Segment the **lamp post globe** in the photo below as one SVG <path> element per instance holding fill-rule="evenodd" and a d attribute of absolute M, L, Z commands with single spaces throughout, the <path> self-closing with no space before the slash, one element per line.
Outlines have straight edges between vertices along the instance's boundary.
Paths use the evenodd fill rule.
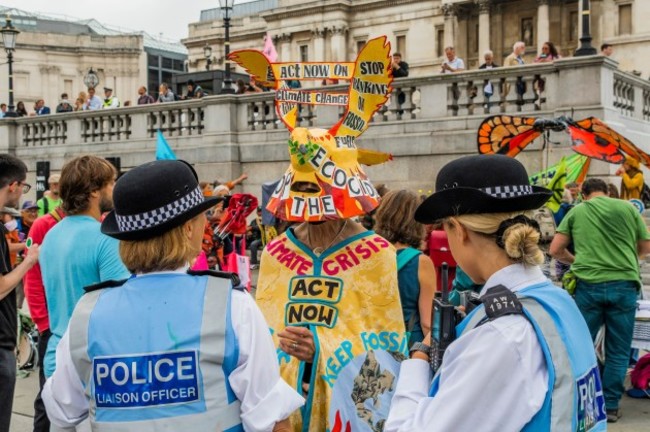
<path fill-rule="evenodd" d="M 4 47 L 7 54 L 8 72 L 9 84 L 8 88 L 9 94 L 9 102 L 7 112 L 4 117 L 17 117 L 17 114 L 14 109 L 13 80 L 13 53 L 15 50 L 17 37 L 20 32 L 12 25 L 11 18 L 7 14 L 5 25 L 0 29 L 0 33 L 2 33 L 2 38 Z"/>
<path fill-rule="evenodd" d="M 224 36 L 225 66 L 225 74 L 221 94 L 234 94 L 234 89 L 232 85 L 230 63 L 228 57 L 230 53 L 230 23 L 231 15 L 234 4 L 234 0 L 219 0 L 221 10 L 224 22 L 224 28 L 225 32 Z"/>
<path fill-rule="evenodd" d="M 204 55 L 205 60 L 206 58 L 206 70 L 210 70 L 210 66 L 212 63 L 212 48 L 211 46 L 206 44 L 203 49 Z"/>
<path fill-rule="evenodd" d="M 5 25 L 0 30 L 2 37 L 3 43 L 5 50 L 10 51 L 14 51 L 18 34 L 21 32 L 13 26 L 11 18 L 7 16 Z"/>
<path fill-rule="evenodd" d="M 84 83 L 87 88 L 95 88 L 98 86 L 100 81 L 98 76 L 92 67 L 91 67 L 87 73 L 84 77 Z"/>

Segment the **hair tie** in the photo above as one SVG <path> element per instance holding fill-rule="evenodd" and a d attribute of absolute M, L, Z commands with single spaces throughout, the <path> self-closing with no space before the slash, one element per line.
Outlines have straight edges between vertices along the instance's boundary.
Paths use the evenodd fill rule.
<path fill-rule="evenodd" d="M 496 236 L 496 243 L 500 248 L 505 249 L 505 244 L 503 236 L 507 229 L 517 224 L 523 224 L 529 226 L 533 228 L 541 234 L 541 230 L 539 225 L 537 221 L 528 217 L 524 215 L 519 215 L 512 218 L 502 221 L 498 229 L 495 234 Z"/>

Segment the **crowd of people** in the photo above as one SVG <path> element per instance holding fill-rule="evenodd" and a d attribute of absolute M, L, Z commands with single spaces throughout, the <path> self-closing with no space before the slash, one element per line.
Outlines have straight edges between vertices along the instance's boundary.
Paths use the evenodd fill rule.
<path fill-rule="evenodd" d="M 264 188 L 262 206 L 253 195 L 231 194 L 247 174 L 228 182 L 201 182 L 192 164 L 179 160 L 159 160 L 138 166 L 121 175 L 107 159 L 89 155 L 71 158 L 49 181 L 49 190 L 37 202 L 20 200 L 30 190 L 25 163 L 13 156 L 0 153 L 0 206 L 2 217 L 0 250 L 0 432 L 9 432 L 17 368 L 15 355 L 20 286 L 39 335 L 39 393 L 35 400 L 34 431 L 232 431 L 488 431 L 606 430 L 606 422 L 618 422 L 625 373 L 631 359 L 634 316 L 641 283 L 638 258 L 650 253 L 650 234 L 637 208 L 624 200 L 642 197 L 644 188 L 639 162 L 629 157 L 617 173 L 621 178 L 621 199 L 610 197 L 610 187 L 597 177 L 567 187 L 566 197 L 555 216 L 547 250 L 541 243 L 544 232 L 536 216 L 555 192 L 530 184 L 528 172 L 518 160 L 502 155 L 465 156 L 450 161 L 437 172 L 434 192 L 426 196 L 371 183 L 362 167 L 389 161 L 390 154 L 340 145 L 342 137 L 330 130 L 290 127 L 290 165 L 280 180 Z M 392 73 L 408 77 L 408 65 L 397 52 L 390 59 L 380 50 L 374 54 L 388 83 Z M 541 269 L 550 255 L 561 265 L 562 288 Z M 442 73 L 456 73 L 465 67 L 450 46 Z M 603 325 L 606 357 L 599 365 L 594 343 Z M 517 43 L 505 64 L 520 64 L 525 47 Z M 86 100 L 87 105 L 120 106 L 109 88 L 104 101 Z M 161 85 L 158 102 L 177 100 L 167 85 Z M 544 44 L 543 59 L 557 55 L 553 44 Z M 250 287 L 250 269 L 259 269 L 255 290 Z M 140 88 L 142 103 L 156 102 Z M 190 97 L 200 97 L 205 93 L 196 85 Z M 385 48 L 380 37 L 372 43 Z"/>
<path fill-rule="evenodd" d="M 132 106 L 130 99 L 122 103 L 118 97 L 113 94 L 113 89 L 109 87 L 104 87 L 104 100 L 96 95 L 96 88 L 90 87 L 85 91 L 81 91 L 73 103 L 69 97 L 68 93 L 62 93 L 58 104 L 54 113 L 60 113 L 84 111 L 92 111 L 96 110 Z M 155 98 L 149 94 L 146 86 L 142 86 L 137 90 L 138 96 L 135 103 L 138 105 L 169 102 L 181 100 L 198 99 L 203 97 L 207 94 L 200 85 L 196 84 L 193 80 L 189 80 L 187 84 L 187 91 L 185 95 L 178 95 L 172 92 L 168 83 L 160 83 L 158 97 Z M 38 99 L 34 104 L 33 111 L 28 111 L 24 102 L 20 100 L 16 106 L 17 117 L 50 115 L 52 112 L 43 99 Z M 0 118 L 4 116 L 7 111 L 7 104 L 0 104 Z"/>
<path fill-rule="evenodd" d="M 528 430 L 576 421 L 571 409 L 551 417 L 550 399 L 556 397 L 549 377 L 565 373 L 600 379 L 592 342 L 601 326 L 606 325 L 606 359 L 602 369 L 603 413 L 595 398 L 593 424 L 617 420 L 630 351 L 634 315 L 640 284 L 638 256 L 650 252 L 650 235 L 637 210 L 623 200 L 609 197 L 608 184 L 592 177 L 580 185 L 568 184 L 564 213 L 549 253 L 560 262 L 568 263 L 578 282 L 574 300 L 545 278 L 538 266 L 545 260 L 529 211 L 543 205 L 551 193 L 536 187 L 507 199 L 489 195 L 490 184 L 528 182 L 524 168 L 512 158 L 474 155 L 449 163 L 439 174 L 434 195 L 425 199 L 410 191 L 381 189 L 383 200 L 367 221 L 375 231 L 368 231 L 352 217 L 319 224 L 293 222 L 266 239 L 259 207 L 248 229 L 252 268 L 259 267 L 257 254 L 264 243 L 256 301 L 241 287 L 232 273 L 187 272 L 200 253 L 206 253 L 211 271 L 223 268 L 224 244 L 215 245 L 213 233 L 232 189 L 246 179 L 246 174 L 226 184 L 199 182 L 192 167 L 181 161 L 159 161 L 134 168 L 115 182 L 117 171 L 108 161 L 88 155 L 67 162 L 60 175 L 51 176 L 49 196 L 20 204 L 20 196 L 29 191 L 24 163 L 11 156 L 1 155 L 0 184 L 3 225 L 0 325 L 2 362 L 0 431 L 8 431 L 15 376 L 16 309 L 22 305 L 17 287 L 22 283 L 31 315 L 38 328 L 42 390 L 35 402 L 34 431 L 89 425 L 100 431 L 111 422 L 157 424 L 160 416 L 150 411 L 114 414 L 133 395 L 112 393 L 116 383 L 149 379 L 146 363 L 164 359 L 166 375 L 195 376 L 200 369 L 204 382 L 189 381 L 181 407 L 165 407 L 180 397 L 156 390 L 170 423 L 183 430 L 183 413 L 195 413 L 193 424 L 199 431 L 223 418 L 224 425 L 242 425 L 245 430 L 295 430 L 308 423 L 311 431 L 332 426 L 331 409 L 335 404 L 343 414 L 346 402 L 335 402 L 340 388 L 331 384 L 344 375 L 357 350 L 353 343 L 357 320 L 366 315 L 361 334 L 395 334 L 394 359 L 401 369 L 381 358 L 386 375 L 394 374 L 395 383 L 375 391 L 395 390 L 389 410 L 384 410 L 384 430 L 474 430 L 479 418 L 468 413 L 480 403 L 484 430 Z M 460 339 L 451 346 L 435 377 L 429 368 L 432 299 L 440 288 L 433 259 L 424 254 L 432 230 L 444 233 L 458 266 L 454 288 L 462 283 L 462 273 L 481 297 L 489 296 L 489 287 L 505 288 L 524 306 L 502 318 L 488 314 L 490 325 L 476 319 L 459 327 Z M 295 322 L 285 322 L 284 308 L 310 306 L 295 300 L 326 291 L 299 287 L 316 280 L 338 299 L 336 327 L 323 314 L 324 326 L 305 325 L 310 315 L 296 312 Z M 560 371 L 548 331 L 530 323 L 549 319 L 536 306 L 565 312 L 550 320 L 570 342 L 569 371 Z M 620 169 L 623 190 L 636 190 L 638 163 L 630 159 Z M 170 343 L 188 357 L 134 357 L 130 353 L 167 351 Z M 492 179 L 475 176 L 494 164 L 488 172 L 514 172 L 522 178 Z M 224 389 L 200 404 L 191 392 L 204 393 L 203 386 Z M 203 357 L 216 354 L 221 360 L 218 371 Z M 340 347 L 334 365 L 325 346 Z M 309 191 L 309 184 L 296 184 L 295 192 Z M 95 394 L 89 401 L 86 392 L 92 380 Z M 340 283 L 346 287 L 347 305 L 343 300 Z M 524 388 L 531 392 L 529 399 L 520 397 Z M 214 323 L 200 323 L 208 313 Z M 397 342 L 403 333 L 409 336 L 406 342 Z M 349 298 L 357 288 L 363 296 Z M 516 414 L 504 417 L 503 407 Z M 277 352 L 279 363 L 268 362 Z"/>
<path fill-rule="evenodd" d="M 68 93 L 62 93 L 55 112 L 60 113 L 113 108 L 124 106 L 132 106 L 132 101 L 126 100 L 123 104 L 118 97 L 113 94 L 113 88 L 104 87 L 104 100 L 95 95 L 95 88 L 89 88 L 85 91 L 80 92 L 73 103 L 69 97 Z M 138 87 L 136 105 L 141 105 L 201 98 L 209 94 L 191 79 L 187 83 L 187 91 L 185 95 L 180 95 L 173 92 L 168 83 L 161 83 L 157 97 L 152 96 L 145 86 Z M 441 66 L 440 73 L 446 74 L 466 71 L 465 61 L 457 55 L 454 46 L 449 46 L 444 49 L 444 58 Z M 39 99 L 34 104 L 33 111 L 28 111 L 24 102 L 19 101 L 16 106 L 16 112 L 19 117 L 47 115 L 52 112 L 43 99 Z M 508 67 L 526 64 L 523 56 L 526 51 L 525 42 L 519 41 L 513 45 L 513 51 L 504 60 L 503 66 Z M 258 84 L 253 77 L 249 77 L 248 83 L 239 78 L 235 83 L 235 94 L 259 93 L 271 90 Z M 562 58 L 553 42 L 548 41 L 543 44 L 540 53 L 534 59 L 533 63 L 545 63 Z M 409 76 L 409 64 L 402 59 L 401 53 L 395 52 L 392 56 L 390 66 L 394 78 L 403 78 Z M 482 54 L 484 62 L 477 68 L 482 70 L 501 67 L 494 60 L 494 55 L 491 49 Z M 487 82 L 484 87 L 484 94 L 488 104 L 495 91 L 491 83 Z M 535 94 L 539 96 L 544 92 L 545 82 L 541 79 L 537 79 L 534 84 Z M 601 54 L 610 57 L 613 53 L 613 46 L 607 42 L 601 45 Z M 3 103 L 0 107 L 0 118 L 4 117 L 7 110 L 7 105 Z M 300 88 L 300 81 L 287 82 L 290 88 Z M 323 80 L 323 85 L 329 85 L 338 84 L 338 80 Z M 405 96 L 401 91 L 398 95 L 398 103 L 403 105 Z M 521 88 L 516 90 L 521 94 L 525 93 L 525 89 Z M 502 90 L 507 94 L 510 88 Z"/>

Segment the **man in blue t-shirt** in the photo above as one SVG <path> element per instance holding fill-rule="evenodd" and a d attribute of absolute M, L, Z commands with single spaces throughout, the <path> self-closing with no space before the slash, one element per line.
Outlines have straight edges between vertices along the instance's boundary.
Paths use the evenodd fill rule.
<path fill-rule="evenodd" d="M 62 206 L 67 216 L 47 233 L 43 243 L 40 260 L 50 322 L 51 336 L 44 361 L 45 377 L 51 376 L 55 369 L 55 354 L 57 346 L 66 329 L 74 308 L 84 292 L 84 287 L 108 280 L 125 279 L 130 275 L 119 257 L 118 248 L 118 241 L 100 233 L 100 216 L 113 208 L 112 193 L 117 171 L 104 159 L 93 156 L 82 156 L 72 160 L 65 165 L 61 173 L 60 186 Z"/>

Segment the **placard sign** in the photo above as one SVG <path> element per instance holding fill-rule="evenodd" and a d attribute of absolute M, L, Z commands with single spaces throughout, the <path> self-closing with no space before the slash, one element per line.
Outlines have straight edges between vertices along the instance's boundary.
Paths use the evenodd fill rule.
<path fill-rule="evenodd" d="M 343 106 L 347 107 L 345 115 L 330 131 L 340 142 L 350 143 L 366 129 L 373 115 L 386 101 L 391 90 L 392 74 L 390 70 L 390 46 L 385 36 L 370 40 L 361 50 L 355 62 L 285 62 L 271 63 L 263 53 L 253 50 L 242 50 L 231 53 L 229 58 L 243 67 L 260 83 L 276 89 L 275 102 L 278 115 L 291 132 L 296 126 L 298 104 Z M 348 93 L 333 92 L 326 89 L 306 90 L 299 90 L 288 88 L 287 81 L 342 80 L 350 82 Z"/>
<path fill-rule="evenodd" d="M 36 161 L 36 182 L 35 187 L 37 200 L 41 199 L 44 193 L 49 187 L 47 180 L 50 175 L 50 161 Z"/>

